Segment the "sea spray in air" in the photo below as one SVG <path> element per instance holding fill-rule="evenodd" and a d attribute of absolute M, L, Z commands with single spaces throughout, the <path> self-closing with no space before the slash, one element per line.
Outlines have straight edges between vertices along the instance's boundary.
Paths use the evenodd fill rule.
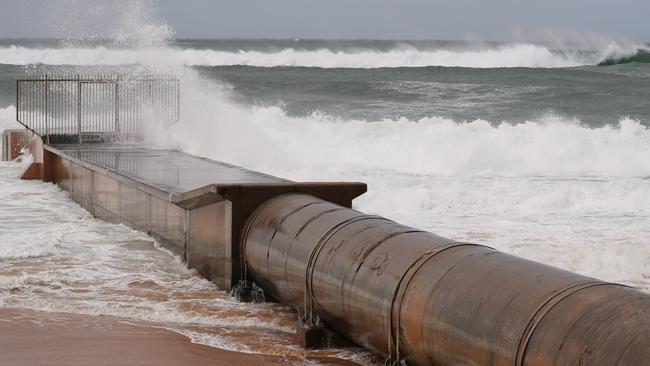
<path fill-rule="evenodd" d="M 370 191 L 355 201 L 356 207 L 458 240 L 486 243 L 498 249 L 573 271 L 650 290 L 650 253 L 646 241 L 650 226 L 649 133 L 647 127 L 647 70 L 637 62 L 611 67 L 597 67 L 603 60 L 632 58 L 642 45 L 597 43 L 592 48 L 553 47 L 530 43 L 454 45 L 350 41 L 346 47 L 335 41 L 262 42 L 202 41 L 173 42 L 171 30 L 148 12 L 146 2 L 137 2 L 133 12 L 124 0 L 108 10 L 119 15 L 105 42 L 69 39 L 64 46 L 47 44 L 35 46 L 17 42 L 0 45 L 0 65 L 8 74 L 29 63 L 42 63 L 44 71 L 63 64 L 74 70 L 112 65 L 123 71 L 172 73 L 182 81 L 182 121 L 168 129 L 152 129 L 147 142 L 241 165 L 296 180 L 351 180 L 368 182 Z M 118 316 L 169 326 L 199 342 L 236 350 L 290 354 L 298 352 L 290 340 L 296 316 L 275 304 L 238 304 L 181 264 L 179 260 L 154 249 L 151 239 L 126 227 L 99 222 L 71 202 L 52 185 L 15 180 L 20 168 L 3 164 L 1 188 L 10 203 L 18 196 L 22 200 L 0 211 L 15 227 L 0 231 L 3 241 L 16 246 L 0 246 L 0 305 L 88 314 Z M 0 125 L 14 126 L 15 109 L 11 106 L 0 109 Z M 13 105 L 14 90 L 7 91 L 3 106 Z M 533 108 L 536 115 L 521 117 L 512 113 Z M 90 8 L 88 23 L 103 13 Z M 603 119 L 594 124 L 582 114 Z M 85 7 L 80 0 L 73 9 Z M 505 67 L 528 68 L 500 70 Z"/>

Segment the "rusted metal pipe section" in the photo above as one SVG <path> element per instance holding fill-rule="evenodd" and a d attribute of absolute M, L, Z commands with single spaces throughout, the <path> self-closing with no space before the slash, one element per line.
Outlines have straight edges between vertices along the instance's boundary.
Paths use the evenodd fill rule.
<path fill-rule="evenodd" d="M 439 364 L 500 365 L 642 365 L 650 361 L 650 295 L 622 285 L 604 282 L 499 252 L 487 246 L 457 242 L 305 195 L 290 194 L 275 197 L 264 203 L 250 218 L 242 240 L 248 278 L 253 280 L 275 299 L 298 308 L 305 322 L 313 324 L 322 322 L 359 344 L 392 361 L 420 365 Z"/>

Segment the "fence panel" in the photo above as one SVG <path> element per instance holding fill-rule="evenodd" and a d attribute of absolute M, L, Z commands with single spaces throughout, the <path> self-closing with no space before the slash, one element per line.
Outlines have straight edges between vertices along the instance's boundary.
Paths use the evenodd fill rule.
<path fill-rule="evenodd" d="M 130 78 L 121 76 L 113 77 L 99 76 L 53 77 L 45 75 L 41 77 L 17 80 L 16 91 L 17 121 L 33 132 L 49 141 L 51 137 L 63 138 L 80 143 L 97 139 L 104 140 L 141 138 L 148 128 L 160 128 L 168 126 L 178 121 L 180 117 L 180 101 L 179 80 L 167 77 Z"/>

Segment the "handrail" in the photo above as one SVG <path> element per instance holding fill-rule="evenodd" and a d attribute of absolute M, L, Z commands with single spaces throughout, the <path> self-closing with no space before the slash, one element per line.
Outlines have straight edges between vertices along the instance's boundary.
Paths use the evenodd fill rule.
<path fill-rule="evenodd" d="M 16 80 L 16 120 L 26 128 L 41 137 L 49 144 L 51 136 L 61 137 L 81 143 L 90 138 L 104 140 L 142 138 L 146 128 L 166 127 L 180 120 L 180 80 L 167 76 L 132 77 L 121 75 L 108 76 L 98 75 L 52 76 L 45 74 L 41 76 Z"/>

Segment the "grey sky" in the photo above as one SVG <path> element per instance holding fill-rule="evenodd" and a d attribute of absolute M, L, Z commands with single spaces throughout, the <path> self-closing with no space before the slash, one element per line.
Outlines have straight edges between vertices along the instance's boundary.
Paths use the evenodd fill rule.
<path fill-rule="evenodd" d="M 591 32 L 621 36 L 640 41 L 650 41 L 650 0 L 399 0 L 172 0 L 155 0 L 158 15 L 174 29 L 178 38 L 361 38 L 509 40 L 533 37 L 547 30 L 559 35 Z M 96 19 L 84 23 L 85 11 L 74 12 L 74 5 L 94 3 L 102 11 L 106 10 L 101 6 L 112 1 L 72 0 L 0 0 L 0 38 L 60 36 L 56 28 L 65 23 L 78 22 L 77 31 L 83 33 L 85 27 L 100 35 L 104 24 Z"/>

